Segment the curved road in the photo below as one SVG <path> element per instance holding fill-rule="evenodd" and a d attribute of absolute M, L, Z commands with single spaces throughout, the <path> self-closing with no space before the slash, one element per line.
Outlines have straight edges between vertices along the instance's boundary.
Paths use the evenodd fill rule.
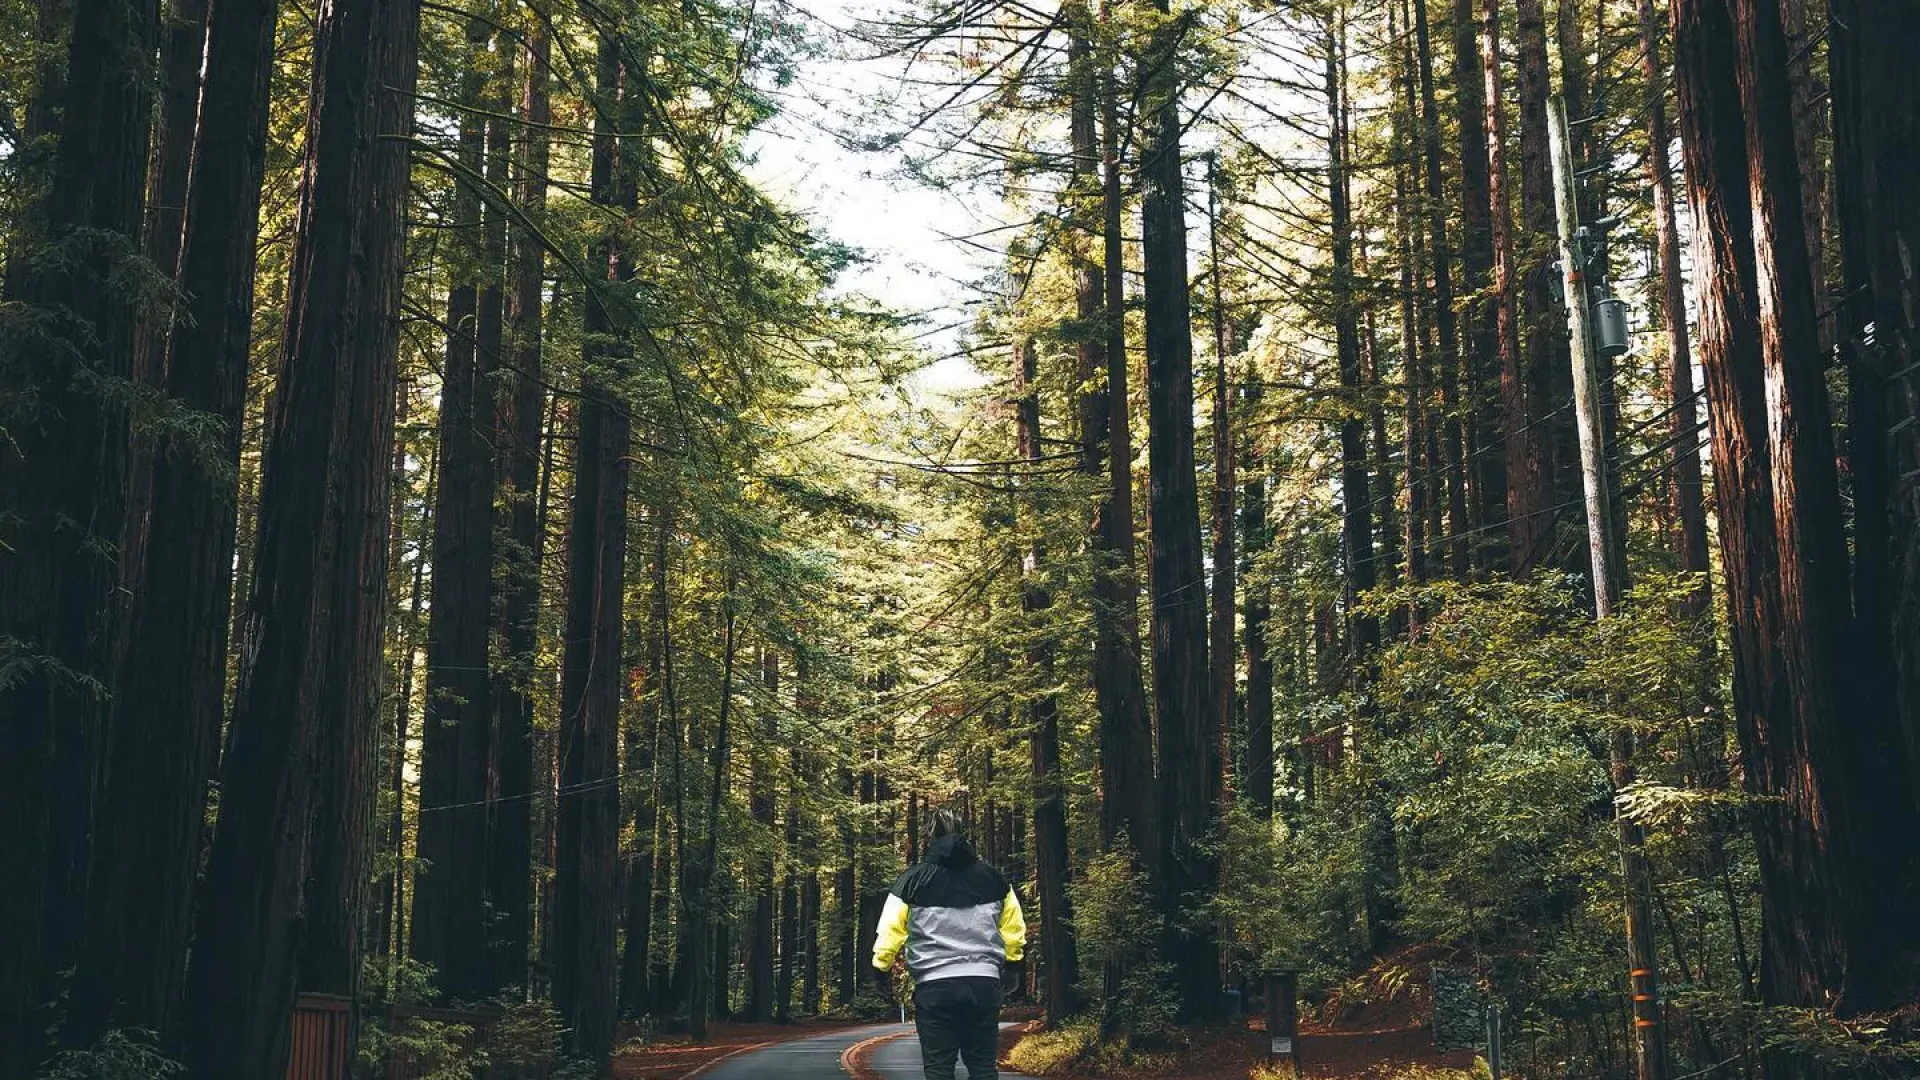
<path fill-rule="evenodd" d="M 789 1041 L 729 1059 L 698 1075 L 700 1080 L 847 1080 L 847 1073 L 841 1068 L 841 1055 L 850 1047 L 865 1040 L 898 1033 L 903 1036 L 880 1044 L 873 1052 L 869 1063 L 887 1080 L 922 1080 L 919 1046 L 911 1024 L 892 1024 L 857 1028 Z M 1001 1080 L 1025 1080 L 1013 1074 L 1002 1071 Z M 956 1068 L 958 1078 L 968 1075 L 963 1064 Z"/>

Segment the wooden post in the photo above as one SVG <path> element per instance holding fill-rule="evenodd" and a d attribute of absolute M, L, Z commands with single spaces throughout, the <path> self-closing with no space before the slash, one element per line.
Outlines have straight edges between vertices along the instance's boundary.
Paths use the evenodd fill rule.
<path fill-rule="evenodd" d="M 1590 328 L 1590 297 L 1586 282 L 1584 246 L 1579 238 L 1574 173 L 1564 100 L 1556 94 L 1549 102 L 1549 138 L 1558 226 L 1558 242 L 1572 342 L 1573 378 L 1597 619 L 1610 618 L 1620 595 L 1620 550 L 1614 541 L 1607 482 L 1597 363 Z M 1617 834 L 1625 896 L 1636 1080 L 1664 1080 L 1667 1071 L 1652 916 L 1652 881 L 1641 828 L 1616 809 Z M 1615 795 L 1634 780 L 1632 735 L 1624 729 L 1615 729 L 1610 744 L 1610 777 Z"/>
<path fill-rule="evenodd" d="M 1297 972 L 1290 970 L 1268 971 L 1264 977 L 1265 1004 L 1267 1027 L 1270 1043 L 1269 1060 L 1275 1064 L 1283 1060 L 1291 1062 L 1295 1076 L 1299 1075 L 1300 1061 L 1297 1043 Z"/>

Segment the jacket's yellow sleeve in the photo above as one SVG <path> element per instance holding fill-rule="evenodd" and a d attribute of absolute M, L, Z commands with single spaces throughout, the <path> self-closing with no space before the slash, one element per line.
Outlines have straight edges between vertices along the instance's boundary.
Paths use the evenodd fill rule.
<path fill-rule="evenodd" d="M 1022 910 L 1014 891 L 1010 888 L 1004 902 L 999 925 L 1000 933 L 1005 946 L 1007 963 L 1022 961 L 1026 940 L 1026 924 Z"/>
<path fill-rule="evenodd" d="M 879 920 L 872 962 L 875 968 L 883 971 L 890 970 L 899 954 L 907 943 L 909 928 L 909 908 L 899 896 L 889 892 Z"/>

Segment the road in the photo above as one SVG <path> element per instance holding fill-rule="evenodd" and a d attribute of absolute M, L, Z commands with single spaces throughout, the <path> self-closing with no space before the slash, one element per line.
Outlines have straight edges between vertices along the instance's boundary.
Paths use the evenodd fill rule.
<path fill-rule="evenodd" d="M 724 1061 L 708 1072 L 699 1074 L 701 1080 L 848 1080 L 841 1064 L 841 1056 L 849 1047 L 867 1040 L 898 1033 L 903 1036 L 877 1045 L 868 1061 L 887 1080 L 922 1080 L 919 1046 L 911 1025 L 892 1024 L 851 1029 L 782 1043 Z M 1003 1070 L 1001 1080 L 1026 1080 Z M 955 1070 L 960 1078 L 968 1075 L 963 1064 Z"/>

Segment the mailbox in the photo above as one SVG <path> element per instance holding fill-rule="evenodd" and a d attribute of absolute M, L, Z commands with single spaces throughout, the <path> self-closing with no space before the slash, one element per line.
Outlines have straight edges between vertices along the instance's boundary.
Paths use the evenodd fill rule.
<path fill-rule="evenodd" d="M 1607 297 L 1595 301 L 1592 306 L 1592 331 L 1595 347 L 1601 356 L 1615 358 L 1625 355 L 1629 350 L 1629 330 L 1626 302 L 1614 297 Z"/>

